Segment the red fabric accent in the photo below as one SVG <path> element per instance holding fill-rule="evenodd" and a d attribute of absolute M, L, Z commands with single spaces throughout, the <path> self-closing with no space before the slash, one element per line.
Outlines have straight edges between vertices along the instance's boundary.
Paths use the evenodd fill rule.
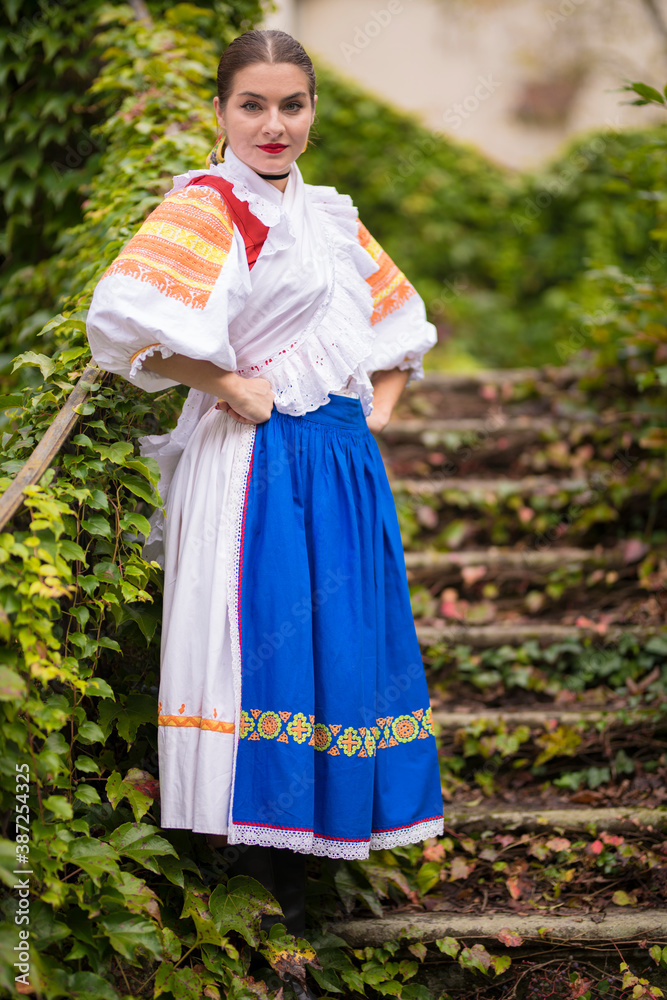
<path fill-rule="evenodd" d="M 250 210 L 247 202 L 240 201 L 233 193 L 233 184 L 219 176 L 202 175 L 189 181 L 185 186 L 190 186 L 195 184 L 212 187 L 218 191 L 226 203 L 233 221 L 236 225 L 244 240 L 249 269 L 253 268 L 265 242 L 269 229 Z"/>

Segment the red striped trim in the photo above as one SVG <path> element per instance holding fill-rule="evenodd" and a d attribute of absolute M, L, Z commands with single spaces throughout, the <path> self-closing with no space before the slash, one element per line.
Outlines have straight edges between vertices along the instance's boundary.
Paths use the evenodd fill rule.
<path fill-rule="evenodd" d="M 394 828 L 382 829 L 372 829 L 372 834 L 379 833 L 392 832 L 397 830 L 408 829 L 420 824 L 434 820 L 438 820 L 443 818 L 442 814 L 434 816 L 427 817 L 406 825 Z"/>

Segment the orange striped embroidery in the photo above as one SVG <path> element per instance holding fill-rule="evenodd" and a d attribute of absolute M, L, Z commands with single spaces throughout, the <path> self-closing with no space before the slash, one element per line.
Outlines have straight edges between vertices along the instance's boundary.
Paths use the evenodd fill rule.
<path fill-rule="evenodd" d="M 391 313 L 400 308 L 416 291 L 396 265 L 371 235 L 363 224 L 359 221 L 358 228 L 358 238 L 361 245 L 371 256 L 379 266 L 379 270 L 366 279 L 371 288 L 374 306 L 371 322 L 374 326 Z"/>
<path fill-rule="evenodd" d="M 209 731 L 234 734 L 235 730 L 234 723 L 215 719 L 208 719 L 196 716 L 164 715 L 159 715 L 158 720 L 158 726 L 186 728 L 196 728 Z"/>
<path fill-rule="evenodd" d="M 201 309 L 205 307 L 232 245 L 233 225 L 227 207 L 217 192 L 202 186 L 192 186 L 169 195 L 148 217 L 139 230 L 104 273 L 102 278 L 117 274 L 127 275 L 148 283 L 167 296 L 178 300 L 194 309 Z"/>
<path fill-rule="evenodd" d="M 158 347 L 162 345 L 155 343 L 153 344 L 147 345 L 136 352 L 132 356 L 130 360 L 131 365 L 137 357 L 145 351 L 153 347 Z"/>

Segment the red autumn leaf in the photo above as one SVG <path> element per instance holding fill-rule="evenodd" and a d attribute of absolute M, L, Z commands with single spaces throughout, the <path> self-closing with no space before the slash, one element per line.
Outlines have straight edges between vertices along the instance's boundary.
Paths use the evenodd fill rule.
<path fill-rule="evenodd" d="M 578 975 L 576 980 L 570 984 L 570 988 L 572 1000 L 576 1000 L 581 997 L 587 992 L 593 982 Z"/>
<path fill-rule="evenodd" d="M 650 548 L 646 543 L 639 539 L 626 539 L 623 548 L 623 557 L 626 564 L 636 562 L 644 556 Z"/>
<path fill-rule="evenodd" d="M 523 940 L 521 936 L 513 931 L 509 928 L 504 927 L 496 934 L 496 938 L 502 943 L 508 947 L 517 947 L 523 944 Z"/>
<path fill-rule="evenodd" d="M 451 862 L 450 869 L 450 881 L 453 881 L 467 878 L 474 869 L 476 863 L 472 862 L 469 865 L 462 857 L 454 857 Z"/>
<path fill-rule="evenodd" d="M 580 628 L 584 628 L 592 630 L 601 635 L 604 635 L 607 631 L 608 626 L 606 622 L 601 622 L 597 623 L 585 616 L 580 616 L 575 620 L 575 625 Z"/>
<path fill-rule="evenodd" d="M 590 850 L 592 854 L 599 855 L 604 849 L 604 844 L 600 839 L 596 839 L 590 846 Z"/>
<path fill-rule="evenodd" d="M 445 851 L 444 844 L 438 843 L 424 848 L 423 853 L 423 857 L 425 861 L 440 861 L 444 857 Z"/>
<path fill-rule="evenodd" d="M 155 800 L 159 795 L 159 783 L 153 775 L 146 771 L 135 768 L 130 768 L 123 781 L 131 785 L 141 793 Z"/>
<path fill-rule="evenodd" d="M 623 845 L 624 841 L 624 837 L 619 835 L 613 835 L 606 833 L 601 833 L 600 838 L 604 844 L 617 847 Z"/>
<path fill-rule="evenodd" d="M 518 876 L 511 876 L 507 878 L 506 883 L 509 893 L 513 899 L 518 900 L 522 894 L 522 888 L 520 880 Z"/>
<path fill-rule="evenodd" d="M 481 565 L 479 566 L 466 566 L 461 569 L 461 575 L 466 586 L 472 586 L 486 575 L 487 570 L 486 566 Z"/>
<path fill-rule="evenodd" d="M 567 838 L 559 837 L 553 837 L 547 841 L 546 846 L 553 851 L 560 851 L 568 849 L 571 845 L 571 843 Z"/>

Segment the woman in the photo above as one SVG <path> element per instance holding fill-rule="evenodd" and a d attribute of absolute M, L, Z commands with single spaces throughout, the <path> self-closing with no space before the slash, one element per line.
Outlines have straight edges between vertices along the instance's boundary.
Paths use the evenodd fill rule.
<path fill-rule="evenodd" d="M 373 432 L 383 429 L 408 378 L 421 378 L 421 357 L 436 341 L 419 296 L 359 221 L 350 199 L 331 188 L 305 185 L 295 161 L 306 148 L 317 102 L 313 65 L 299 43 L 281 31 L 249 31 L 232 42 L 220 59 L 215 113 L 226 135 L 224 163 L 213 153 L 207 168 L 174 177 L 174 187 L 104 274 L 95 291 L 87 322 L 90 345 L 98 364 L 153 393 L 181 383 L 192 387 L 177 427 L 170 435 L 144 438 L 144 452 L 159 458 L 166 512 L 164 609 L 158 715 L 162 826 L 227 837 L 228 844 L 273 848 L 272 862 L 302 860 L 302 854 L 361 859 L 374 849 L 418 842 L 443 830 L 442 802 L 427 688 L 410 608 L 403 555 L 393 500 Z M 237 870 L 266 871 L 268 852 L 241 850 Z M 302 929 L 301 900 L 287 925 Z"/>

